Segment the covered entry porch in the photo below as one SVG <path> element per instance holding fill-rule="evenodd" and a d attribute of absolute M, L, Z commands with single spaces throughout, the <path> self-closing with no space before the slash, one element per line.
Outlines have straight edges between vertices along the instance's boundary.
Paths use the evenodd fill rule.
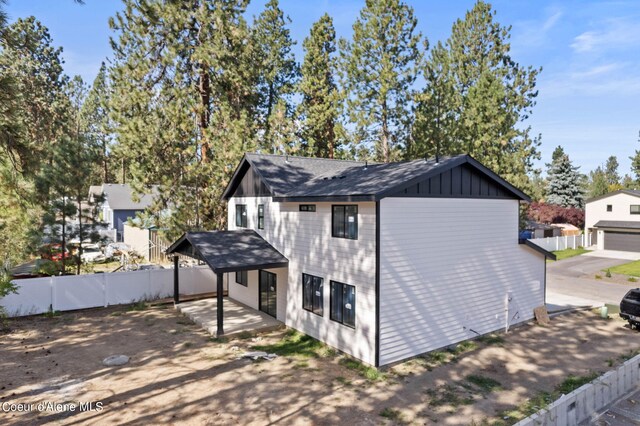
<path fill-rule="evenodd" d="M 227 297 L 224 297 L 224 335 L 229 337 L 243 333 L 253 333 L 271 331 L 285 326 L 284 324 L 271 316 Z M 179 303 L 176 307 L 178 311 L 182 313 L 192 321 L 203 328 L 212 335 L 217 335 L 217 298 L 204 299 Z"/>
<path fill-rule="evenodd" d="M 225 277 L 244 273 L 245 277 L 250 272 L 259 272 L 261 277 L 274 276 L 277 274 L 266 271 L 286 270 L 289 260 L 278 251 L 253 230 L 243 229 L 230 231 L 189 232 L 185 234 L 167 249 L 167 255 L 174 255 L 174 301 L 179 310 L 190 316 L 190 312 L 195 322 L 203 324 L 213 335 L 220 336 L 228 334 L 226 327 L 232 326 L 234 333 L 239 331 L 240 324 L 245 320 L 248 328 L 253 324 L 257 327 L 261 324 L 267 324 L 263 316 L 271 312 L 260 305 L 260 312 L 251 307 L 224 297 L 223 284 Z M 200 301 L 201 303 L 190 302 L 185 309 L 181 305 L 179 295 L 179 268 L 178 255 L 188 256 L 202 261 L 207 264 L 216 275 L 217 292 L 215 303 Z M 260 291 L 262 295 L 262 287 L 277 286 L 276 281 L 261 280 Z M 215 311 L 215 330 L 211 317 Z M 211 309 L 209 315 L 205 315 L 206 309 Z M 255 314 L 247 314 L 248 310 L 253 310 Z M 274 317 L 270 320 L 280 323 Z M 226 301 L 231 308 L 225 306 Z"/>

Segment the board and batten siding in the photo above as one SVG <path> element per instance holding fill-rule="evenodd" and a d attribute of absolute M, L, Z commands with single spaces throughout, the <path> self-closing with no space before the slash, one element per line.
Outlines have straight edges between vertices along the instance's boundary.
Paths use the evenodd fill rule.
<path fill-rule="evenodd" d="M 278 314 L 281 308 L 287 310 L 284 319 L 285 324 L 320 340 L 369 364 L 375 364 L 375 203 L 331 203 L 327 202 L 311 203 L 282 203 L 272 202 L 270 197 L 234 197 L 229 200 L 228 211 L 228 229 L 235 229 L 235 204 L 247 204 L 247 227 L 253 229 L 289 259 L 287 287 L 286 293 L 278 291 Z M 330 320 L 330 284 L 331 280 L 355 286 L 356 290 L 356 324 L 354 329 Z M 332 204 L 358 205 L 358 240 L 331 237 L 331 208 Z M 323 317 L 302 309 L 302 273 L 323 277 Z M 257 230 L 257 213 L 259 204 L 265 204 L 265 230 Z M 316 212 L 299 212 L 299 204 L 316 204 Z M 230 297 L 234 298 L 234 277 L 230 278 Z M 241 301 L 248 300 L 249 294 L 243 294 Z"/>
<path fill-rule="evenodd" d="M 544 304 L 545 259 L 542 255 L 518 243 L 518 200 L 443 198 L 384 198 L 380 203 L 380 366 L 392 363 L 531 319 L 534 308 Z"/>

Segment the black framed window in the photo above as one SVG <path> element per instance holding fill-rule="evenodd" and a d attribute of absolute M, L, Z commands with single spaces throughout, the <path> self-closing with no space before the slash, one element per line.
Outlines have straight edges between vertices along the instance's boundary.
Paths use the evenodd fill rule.
<path fill-rule="evenodd" d="M 303 273 L 302 275 L 303 289 L 303 308 L 320 316 L 323 316 L 323 278 Z"/>
<path fill-rule="evenodd" d="M 248 271 L 237 271 L 235 274 L 235 279 L 236 283 L 242 285 L 246 287 L 248 286 Z"/>
<path fill-rule="evenodd" d="M 630 205 L 630 214 L 634 215 L 636 214 L 640 214 L 640 205 Z"/>
<path fill-rule="evenodd" d="M 247 226 L 247 206 L 243 204 L 236 204 L 236 226 L 238 227 L 242 227 L 246 228 Z"/>
<path fill-rule="evenodd" d="M 299 205 L 299 211 L 304 212 L 315 212 L 316 210 L 316 205 L 312 204 L 303 204 Z"/>
<path fill-rule="evenodd" d="M 331 281 L 330 296 L 330 319 L 350 327 L 355 327 L 356 305 L 356 301 L 355 286 L 345 284 L 333 281 Z"/>
<path fill-rule="evenodd" d="M 607 205 L 606 207 L 606 211 L 608 212 L 612 212 L 612 205 Z"/>
<path fill-rule="evenodd" d="M 352 239 L 358 239 L 358 205 L 332 205 L 332 237 Z"/>
<path fill-rule="evenodd" d="M 259 204 L 258 207 L 258 224 L 257 222 L 258 229 L 264 229 L 264 204 Z"/>

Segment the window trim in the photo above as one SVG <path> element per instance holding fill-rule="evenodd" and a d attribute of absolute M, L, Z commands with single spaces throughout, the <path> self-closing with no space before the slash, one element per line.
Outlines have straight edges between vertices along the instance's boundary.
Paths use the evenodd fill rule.
<path fill-rule="evenodd" d="M 633 215 L 640 215 L 640 205 L 630 205 L 630 214 Z M 637 209 L 637 211 L 634 211 L 633 208 L 636 207 Z"/>
<path fill-rule="evenodd" d="M 332 280 L 330 280 L 330 291 L 329 289 L 330 297 L 329 316 L 331 320 L 347 327 L 354 329 L 356 328 L 356 290 L 355 286 Z M 342 316 L 341 320 L 334 319 L 333 314 L 333 285 L 338 285 L 342 287 L 342 296 L 344 302 L 344 294 L 345 288 L 349 287 L 353 288 L 354 299 L 353 304 L 353 325 L 349 323 L 344 323 L 345 311 L 345 307 L 343 302 L 341 312 Z"/>
<path fill-rule="evenodd" d="M 324 278 L 310 274 L 302 273 L 302 306 L 304 310 L 312 313 L 321 317 L 323 317 L 324 311 Z M 311 289 L 312 293 L 311 298 L 311 308 L 305 306 L 305 276 L 311 277 Z M 315 292 L 317 291 L 316 284 L 317 284 L 316 279 L 320 280 L 319 281 L 320 287 L 319 309 L 316 304 Z"/>
<path fill-rule="evenodd" d="M 300 204 L 299 207 L 299 211 L 302 212 L 316 212 L 316 205 L 314 204 Z"/>
<path fill-rule="evenodd" d="M 259 204 L 258 207 L 258 213 L 257 228 L 261 230 L 264 230 L 264 204 Z"/>
<path fill-rule="evenodd" d="M 247 228 L 248 226 L 247 209 L 247 205 L 245 204 L 237 204 L 235 205 L 236 211 L 236 215 L 235 213 L 236 218 L 235 223 L 236 221 L 236 227 Z M 243 210 L 243 213 L 240 212 Z"/>
<path fill-rule="evenodd" d="M 612 206 L 613 208 L 612 204 L 607 204 L 606 207 L 606 211 L 608 212 L 612 212 Z"/>
<path fill-rule="evenodd" d="M 358 230 L 359 227 L 358 222 L 358 204 L 336 204 L 331 206 L 331 236 L 334 238 L 341 238 L 353 240 L 358 240 L 359 233 Z M 342 236 L 335 234 L 335 213 L 334 209 L 337 207 L 343 209 L 344 218 L 343 229 L 344 235 Z M 348 223 L 347 208 L 351 207 L 355 208 L 355 236 L 353 237 L 349 236 L 347 231 L 348 227 Z"/>
<path fill-rule="evenodd" d="M 236 271 L 235 274 L 235 283 L 243 286 L 248 287 L 248 271 L 244 270 L 246 271 Z"/>

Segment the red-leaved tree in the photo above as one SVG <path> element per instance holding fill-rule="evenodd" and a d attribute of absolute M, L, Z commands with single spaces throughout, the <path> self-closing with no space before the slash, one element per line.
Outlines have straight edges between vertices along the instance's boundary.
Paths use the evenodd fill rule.
<path fill-rule="evenodd" d="M 573 207 L 564 207 L 557 205 L 538 202 L 534 202 L 529 205 L 528 216 L 529 220 L 547 224 L 562 223 L 568 223 L 580 228 L 584 228 L 584 210 Z"/>

